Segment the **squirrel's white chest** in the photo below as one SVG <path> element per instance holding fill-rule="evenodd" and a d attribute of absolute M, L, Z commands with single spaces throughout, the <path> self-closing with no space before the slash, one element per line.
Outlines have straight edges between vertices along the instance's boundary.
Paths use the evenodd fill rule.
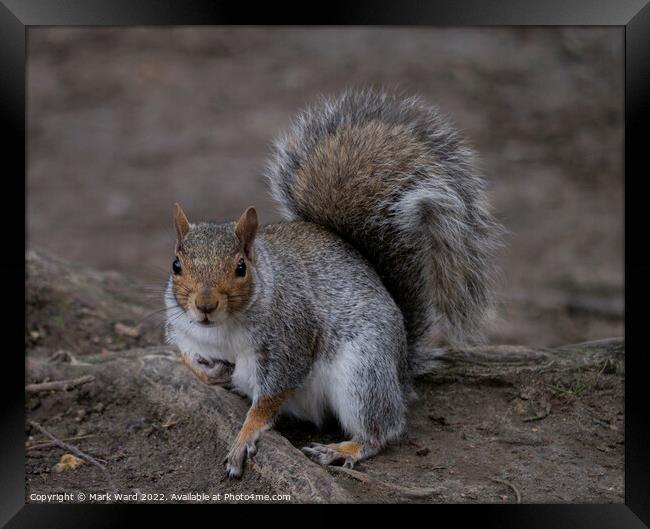
<path fill-rule="evenodd" d="M 168 333 L 169 338 L 182 350 L 187 353 L 197 354 L 209 359 L 226 361 L 234 363 L 246 356 L 254 356 L 253 346 L 249 333 L 243 329 L 225 324 L 217 327 L 200 327 L 196 324 L 183 325 L 178 322 L 174 322 L 171 329 Z"/>
<path fill-rule="evenodd" d="M 184 315 L 168 317 L 167 335 L 168 341 L 176 346 L 186 354 L 195 355 L 214 360 L 223 360 L 235 364 L 235 369 L 232 375 L 232 381 L 235 387 L 253 399 L 255 392 L 257 377 L 257 357 L 249 331 L 234 323 L 232 324 L 227 323 L 216 327 L 202 327 L 193 322 Z"/>
<path fill-rule="evenodd" d="M 170 334 L 175 344 L 186 353 L 194 355 L 199 355 L 212 360 L 223 360 L 235 364 L 235 368 L 232 377 L 233 385 L 252 399 L 256 393 L 257 371 L 257 357 L 250 338 L 250 334 L 243 330 L 237 329 L 231 329 L 225 325 L 214 328 L 184 329 L 177 329 Z"/>

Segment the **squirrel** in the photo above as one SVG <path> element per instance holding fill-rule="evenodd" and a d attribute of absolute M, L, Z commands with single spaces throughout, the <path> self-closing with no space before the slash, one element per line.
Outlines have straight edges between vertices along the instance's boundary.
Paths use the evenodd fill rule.
<path fill-rule="evenodd" d="M 493 299 L 494 253 L 500 242 L 501 227 L 491 214 L 486 199 L 485 180 L 475 168 L 473 152 L 439 112 L 417 96 L 405 97 L 369 89 L 324 99 L 299 114 L 288 133 L 277 141 L 266 173 L 273 197 L 279 202 L 285 220 L 260 227 L 256 210 L 249 206 L 235 223 L 190 222 L 178 203 L 174 208 L 175 254 L 165 294 L 167 341 L 179 347 L 183 360 L 203 383 L 224 385 L 249 398 L 252 406 L 224 462 L 228 477 L 241 477 L 246 458 L 256 454 L 257 440 L 281 412 L 321 425 L 327 416 L 335 416 L 347 438 L 337 444 L 312 443 L 301 450 L 321 465 L 340 464 L 348 467 L 375 454 L 404 433 L 407 404 L 414 393 L 411 382 L 421 363 L 436 357 L 442 343 L 453 345 L 478 341 Z"/>

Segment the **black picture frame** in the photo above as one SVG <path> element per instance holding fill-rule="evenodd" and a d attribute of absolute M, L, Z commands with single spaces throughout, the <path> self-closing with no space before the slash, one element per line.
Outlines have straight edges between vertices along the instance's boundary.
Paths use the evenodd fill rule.
<path fill-rule="evenodd" d="M 650 162 L 643 132 L 650 129 L 650 10 L 647 0 L 497 0 L 369 2 L 326 2 L 320 9 L 316 3 L 299 7 L 269 4 L 255 7 L 216 0 L 181 1 L 157 0 L 0 0 L 0 113 L 5 134 L 3 154 L 3 257 L 0 262 L 8 309 L 2 320 L 9 342 L 5 342 L 5 375 L 1 385 L 6 391 L 2 408 L 2 449 L 0 453 L 0 522 L 8 527 L 108 527 L 132 519 L 134 508 L 123 505 L 25 505 L 24 444 L 24 377 L 17 376 L 24 368 L 24 356 L 18 354 L 24 347 L 24 314 L 14 309 L 15 301 L 24 301 L 25 254 L 15 250 L 22 245 L 16 225 L 22 223 L 26 235 L 26 167 L 26 29 L 36 26 L 213 25 L 233 24 L 406 25 L 572 25 L 625 27 L 625 300 L 630 309 L 626 318 L 625 445 L 625 505 L 525 505 L 437 506 L 436 517 L 431 523 L 441 523 L 440 513 L 452 517 L 456 524 L 478 518 L 483 527 L 570 528 L 640 528 L 650 524 L 650 422 L 645 389 L 650 372 L 644 359 L 643 332 L 645 300 L 649 299 L 650 258 L 643 242 L 635 244 L 635 231 L 646 232 L 644 181 L 650 174 Z M 214 522 L 224 523 L 223 515 L 234 509 L 220 510 Z M 171 521 L 168 508 L 164 508 L 166 520 Z M 177 506 L 186 511 L 190 506 Z M 186 524 L 191 519 L 180 517 Z"/>

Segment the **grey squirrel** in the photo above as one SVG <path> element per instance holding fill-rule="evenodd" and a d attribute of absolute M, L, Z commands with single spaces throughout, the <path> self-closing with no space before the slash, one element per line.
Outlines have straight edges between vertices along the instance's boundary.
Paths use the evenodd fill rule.
<path fill-rule="evenodd" d="M 254 455 L 259 434 L 271 427 L 278 413 L 286 413 L 319 425 L 332 413 L 349 439 L 335 444 L 312 443 L 301 450 L 319 464 L 343 464 L 348 467 L 374 454 L 403 433 L 413 374 L 420 363 L 433 357 L 441 343 L 456 344 L 477 340 L 492 300 L 493 254 L 500 241 L 500 227 L 490 214 L 485 198 L 485 182 L 473 166 L 472 152 L 436 110 L 415 96 L 406 98 L 371 90 L 347 92 L 335 99 L 324 99 L 299 115 L 289 133 L 276 142 L 267 173 L 273 195 L 281 206 L 286 221 L 259 227 L 256 210 L 249 206 L 236 222 L 191 224 L 177 203 L 174 216 L 176 235 L 175 255 L 165 297 L 167 309 L 166 334 L 169 342 L 178 346 L 185 362 L 205 384 L 223 384 L 249 397 L 252 403 L 243 425 L 224 462 L 228 476 L 240 477 L 246 457 Z"/>

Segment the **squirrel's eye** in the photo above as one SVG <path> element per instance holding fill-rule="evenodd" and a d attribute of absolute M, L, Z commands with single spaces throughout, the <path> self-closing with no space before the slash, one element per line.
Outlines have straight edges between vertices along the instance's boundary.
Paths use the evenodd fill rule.
<path fill-rule="evenodd" d="M 180 260 L 176 257 L 172 265 L 173 272 L 175 275 L 179 275 L 181 272 L 182 267 L 181 266 Z"/>
<path fill-rule="evenodd" d="M 237 276 L 241 277 L 245 276 L 246 272 L 246 264 L 243 258 L 240 258 L 237 265 L 235 272 Z"/>

